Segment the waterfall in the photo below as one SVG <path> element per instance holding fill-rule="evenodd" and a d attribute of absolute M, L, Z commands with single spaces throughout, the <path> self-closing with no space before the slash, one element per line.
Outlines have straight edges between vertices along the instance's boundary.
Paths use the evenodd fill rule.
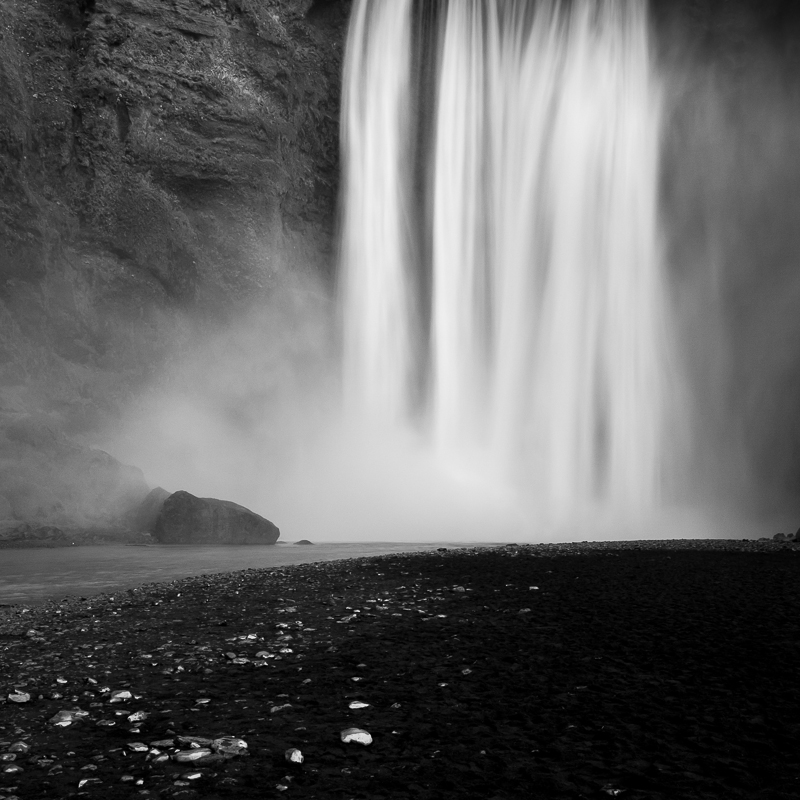
<path fill-rule="evenodd" d="M 344 172 L 340 275 L 345 387 L 348 408 L 355 417 L 416 430 L 445 472 L 464 473 L 514 491 L 535 525 L 566 525 L 586 514 L 631 521 L 657 513 L 681 443 L 674 412 L 679 384 L 671 340 L 672 318 L 660 248 L 657 205 L 660 87 L 651 67 L 645 0 L 453 0 L 429 4 L 425 18 L 412 0 L 355 0 L 345 62 L 342 131 Z"/>

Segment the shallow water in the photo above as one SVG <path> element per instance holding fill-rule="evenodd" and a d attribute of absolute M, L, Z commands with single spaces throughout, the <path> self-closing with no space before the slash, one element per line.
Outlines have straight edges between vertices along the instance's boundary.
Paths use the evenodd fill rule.
<path fill-rule="evenodd" d="M 262 568 L 392 553 L 429 551 L 438 547 L 475 546 L 475 543 L 403 543 L 393 542 L 361 543 L 327 543 L 309 546 L 282 544 L 271 546 L 91 546 L 66 548 L 10 549 L 0 551 L 0 604 L 32 604 L 69 595 L 84 596 L 134 587 L 146 583 L 165 581 L 202 574 L 226 572 L 252 568 Z"/>

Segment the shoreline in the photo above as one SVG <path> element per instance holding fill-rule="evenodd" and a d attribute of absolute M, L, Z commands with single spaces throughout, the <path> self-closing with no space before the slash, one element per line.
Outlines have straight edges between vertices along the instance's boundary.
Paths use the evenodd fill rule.
<path fill-rule="evenodd" d="M 352 540 L 285 541 L 281 540 L 271 543 L 240 545 L 208 542 L 198 543 L 171 543 L 159 542 L 151 537 L 143 541 L 143 534 L 132 534 L 127 538 L 110 538 L 92 532 L 91 536 L 99 536 L 95 541 L 81 534 L 76 541 L 40 540 L 33 539 L 7 540 L 0 539 L 0 549 L 23 549 L 122 546 L 197 547 L 249 547 L 355 545 L 379 542 L 387 544 L 434 545 L 440 542 L 429 540 L 412 541 Z M 679 543 L 697 543 L 697 547 L 717 549 L 714 543 L 741 544 L 746 549 L 754 549 L 750 545 L 800 546 L 800 540 L 777 540 L 768 537 L 750 538 L 710 538 L 689 537 L 681 538 L 564 541 L 560 542 L 547 541 L 537 542 L 474 542 L 475 546 L 508 546 L 543 547 L 594 546 L 600 548 L 614 548 L 627 549 L 631 547 L 641 548 L 646 546 L 657 549 L 662 545 L 672 547 Z M 471 546 L 473 542 L 463 542 L 451 546 Z"/>
<path fill-rule="evenodd" d="M 0 755 L 21 741 L 31 749 L 2 764 L 22 771 L 0 773 L 1 797 L 265 798 L 521 798 L 601 797 L 623 793 L 626 798 L 791 798 L 800 784 L 800 762 L 792 745 L 800 713 L 800 693 L 795 674 L 800 645 L 800 561 L 797 548 L 725 539 L 703 548 L 675 539 L 655 546 L 632 542 L 462 548 L 339 560 L 192 577 L 91 597 L 0 609 Z M 225 737 L 241 739 L 248 755 L 230 755 L 203 744 Z M 349 726 L 363 728 L 373 736 L 371 745 L 343 744 L 340 733 Z M 61 712 L 82 713 L 64 728 L 50 722 Z M 287 762 L 284 754 L 293 747 L 303 752 L 303 764 Z M 181 761 L 205 747 L 206 759 Z M 115 703 L 113 692 L 130 692 L 131 697 Z M 18 704 L 8 694 L 31 696 Z"/>
<path fill-rule="evenodd" d="M 282 541 L 270 546 L 222 545 L 123 544 L 85 545 L 64 549 L 42 548 L 7 548 L 0 574 L 0 608 L 21 605 L 36 605 L 66 597 L 87 597 L 114 593 L 152 583 L 164 583 L 194 576 L 235 572 L 250 567 L 265 569 L 314 562 L 338 561 L 394 553 L 430 552 L 439 548 L 481 551 L 513 546 L 535 554 L 548 555 L 591 553 L 610 549 L 622 551 L 639 550 L 734 550 L 752 552 L 800 551 L 796 543 L 768 540 L 715 539 L 650 540 L 517 543 L 455 541 L 421 542 L 318 542 L 310 546 Z"/>

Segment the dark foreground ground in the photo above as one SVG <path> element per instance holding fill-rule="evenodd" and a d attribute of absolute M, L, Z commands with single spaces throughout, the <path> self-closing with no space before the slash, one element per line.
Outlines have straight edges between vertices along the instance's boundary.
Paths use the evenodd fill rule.
<path fill-rule="evenodd" d="M 626 798 L 708 799 L 800 797 L 800 548 L 741 542 L 665 542 L 627 545 L 520 546 L 378 557 L 195 578 L 88 599 L 0 611 L 0 798 L 364 798 Z M 243 739 L 248 748 L 242 756 L 193 748 L 190 737 Z M 370 732 L 372 744 L 341 743 L 340 732 L 353 725 Z M 60 711 L 88 712 L 63 728 L 49 721 Z M 194 750 L 207 756 L 198 762 L 179 762 L 176 753 Z M 285 760 L 290 747 L 303 752 L 302 765 Z M 129 690 L 131 698 L 112 702 L 116 690 Z"/>

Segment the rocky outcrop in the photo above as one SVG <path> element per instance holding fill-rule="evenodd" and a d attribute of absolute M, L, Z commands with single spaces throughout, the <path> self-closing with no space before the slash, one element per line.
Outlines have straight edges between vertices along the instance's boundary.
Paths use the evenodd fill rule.
<path fill-rule="evenodd" d="M 46 419 L 29 415 L 10 420 L 0 417 L 0 505 L 6 519 L 1 523 L 7 528 L 17 528 L 23 521 L 36 529 L 47 526 L 114 529 L 126 528 L 129 515 L 140 505 L 149 491 L 141 470 L 121 463 L 106 452 L 82 446 L 70 440 Z"/>
<path fill-rule="evenodd" d="M 151 534 L 165 501 L 171 494 L 161 487 L 156 487 L 150 491 L 139 506 L 132 515 L 131 520 L 131 525 L 134 530 Z"/>
<path fill-rule="evenodd" d="M 153 535 L 158 542 L 169 544 L 274 544 L 279 537 L 279 530 L 272 522 L 233 502 L 208 498 L 199 498 L 184 491 L 178 491 L 169 496 L 164 502 L 153 528 Z"/>

